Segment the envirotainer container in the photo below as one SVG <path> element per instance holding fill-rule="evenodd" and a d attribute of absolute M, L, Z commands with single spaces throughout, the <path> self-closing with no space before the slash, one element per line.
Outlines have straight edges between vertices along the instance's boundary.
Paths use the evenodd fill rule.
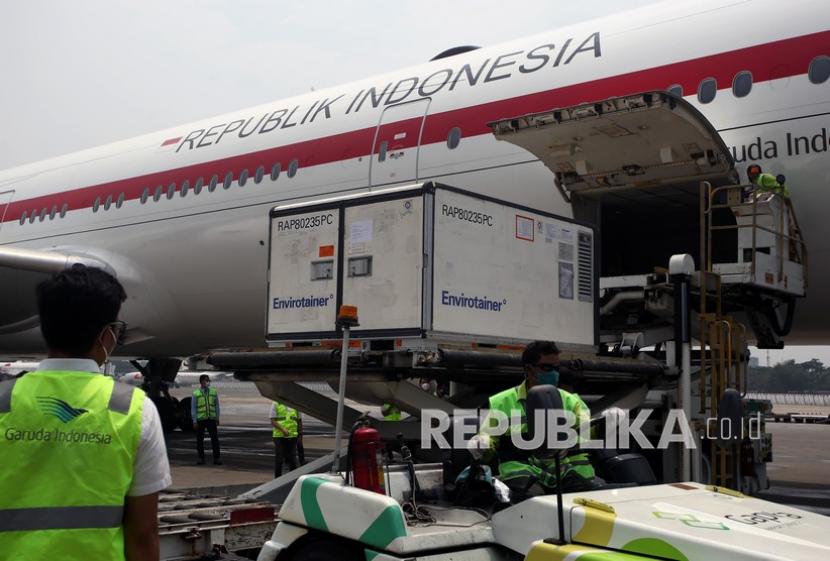
<path fill-rule="evenodd" d="M 266 340 L 270 343 L 323 340 L 339 337 L 334 321 L 341 303 L 358 307 L 360 326 L 352 329 L 352 337 L 367 339 L 465 341 L 486 344 L 507 344 L 539 339 L 553 340 L 565 348 L 592 348 L 597 342 L 597 279 L 594 230 L 589 226 L 557 216 L 439 184 L 422 183 L 275 207 L 270 214 L 268 285 Z"/>

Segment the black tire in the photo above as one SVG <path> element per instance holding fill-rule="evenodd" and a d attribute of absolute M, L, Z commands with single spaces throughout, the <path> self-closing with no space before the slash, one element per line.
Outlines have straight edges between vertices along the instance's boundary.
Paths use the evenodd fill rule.
<path fill-rule="evenodd" d="M 285 561 L 331 561 L 335 559 L 339 561 L 364 561 L 365 557 L 364 551 L 354 544 L 334 538 L 324 537 L 317 537 L 302 540 L 287 550 Z M 278 557 L 278 561 L 283 561 L 282 555 Z"/>
<path fill-rule="evenodd" d="M 158 411 L 164 433 L 169 433 L 174 431 L 179 425 L 179 416 L 178 401 L 173 398 L 160 397 L 156 399 L 152 399 Z"/>
<path fill-rule="evenodd" d="M 186 397 L 179 401 L 178 405 L 179 409 L 179 417 L 180 415 L 179 428 L 184 432 L 193 432 L 193 420 L 191 414 L 191 407 L 192 397 Z"/>

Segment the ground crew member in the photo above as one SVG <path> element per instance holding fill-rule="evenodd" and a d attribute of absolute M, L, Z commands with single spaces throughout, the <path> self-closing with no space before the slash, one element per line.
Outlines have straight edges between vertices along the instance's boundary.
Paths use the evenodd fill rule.
<path fill-rule="evenodd" d="M 275 469 L 274 473 L 275 479 L 282 474 L 283 463 L 288 463 L 288 472 L 298 468 L 298 446 L 302 441 L 302 421 L 299 412 L 290 406 L 275 401 L 270 417 L 273 428 L 272 434 L 275 448 Z"/>
<path fill-rule="evenodd" d="M 66 559 L 159 561 L 158 492 L 172 483 L 160 420 L 155 406 L 142 391 L 100 374 L 99 366 L 107 361 L 127 325 L 116 318 L 126 297 L 122 286 L 113 276 L 99 269 L 77 265 L 37 285 L 37 302 L 42 334 L 48 347 L 48 357 L 24 377 L 0 382 L 0 455 L 4 463 L 0 475 L 0 553 L 4 559 Z"/>
<path fill-rule="evenodd" d="M 789 191 L 784 183 L 784 179 L 783 175 L 775 176 L 771 174 L 762 172 L 761 166 L 754 164 L 747 167 L 747 175 L 749 180 L 759 191 L 766 192 L 771 192 L 785 197 L 789 197 Z"/>
<path fill-rule="evenodd" d="M 193 425 L 197 432 L 196 437 L 197 451 L 199 458 L 197 463 L 202 466 L 205 462 L 204 443 L 204 434 L 207 429 L 211 439 L 213 463 L 217 465 L 221 465 L 218 431 L 220 412 L 220 407 L 218 394 L 215 388 L 210 387 L 210 378 L 206 373 L 199 377 L 200 387 L 193 391 L 191 403 L 191 417 L 196 420 Z"/>
<path fill-rule="evenodd" d="M 393 404 L 389 403 L 383 403 L 381 410 L 381 414 L 382 414 L 385 421 L 399 421 L 402 419 L 402 415 L 401 411 L 398 407 Z"/>
<path fill-rule="evenodd" d="M 533 456 L 531 452 L 516 449 L 512 444 L 510 434 L 517 427 L 511 427 L 502 437 L 483 435 L 490 446 L 484 451 L 482 460 L 489 462 L 497 459 L 500 479 L 511 488 L 512 497 L 517 501 L 527 497 L 543 495 L 554 491 L 558 481 L 553 459 L 541 460 Z M 525 419 L 525 402 L 528 389 L 543 384 L 558 385 L 559 351 L 554 342 L 537 341 L 528 345 L 521 356 L 526 380 L 518 386 L 503 391 L 488 398 L 490 410 L 500 411 L 510 419 L 516 410 Z M 597 487 L 599 480 L 595 480 L 595 473 L 585 452 L 577 452 L 566 456 L 561 461 L 563 489 L 567 491 L 586 490 Z M 559 389 L 564 409 L 573 413 L 578 424 L 590 420 L 590 410 L 578 395 Z M 526 431 L 528 426 L 523 422 L 519 430 Z M 484 425 L 492 424 L 488 417 Z"/>

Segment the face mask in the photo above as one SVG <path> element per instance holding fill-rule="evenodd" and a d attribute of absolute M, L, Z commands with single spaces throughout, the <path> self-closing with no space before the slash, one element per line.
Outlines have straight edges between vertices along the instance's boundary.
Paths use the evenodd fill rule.
<path fill-rule="evenodd" d="M 550 371 L 543 371 L 539 373 L 537 377 L 539 384 L 546 385 L 557 385 L 558 383 L 560 374 L 558 370 L 555 369 Z"/>
<path fill-rule="evenodd" d="M 105 357 L 103 365 L 104 369 L 108 363 L 111 350 L 108 350 L 103 340 L 103 332 L 99 337 L 99 341 L 101 344 L 103 352 L 104 350 Z M 107 329 L 111 332 L 114 339 L 117 339 L 109 326 Z M 113 349 L 114 351 L 114 346 Z"/>

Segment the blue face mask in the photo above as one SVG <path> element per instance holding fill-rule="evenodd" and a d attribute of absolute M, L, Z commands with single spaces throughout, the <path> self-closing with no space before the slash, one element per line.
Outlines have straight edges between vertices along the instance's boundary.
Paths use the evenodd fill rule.
<path fill-rule="evenodd" d="M 540 372 L 537 377 L 539 384 L 544 385 L 557 385 L 559 380 L 560 374 L 558 370 L 554 369 L 553 370 Z"/>

